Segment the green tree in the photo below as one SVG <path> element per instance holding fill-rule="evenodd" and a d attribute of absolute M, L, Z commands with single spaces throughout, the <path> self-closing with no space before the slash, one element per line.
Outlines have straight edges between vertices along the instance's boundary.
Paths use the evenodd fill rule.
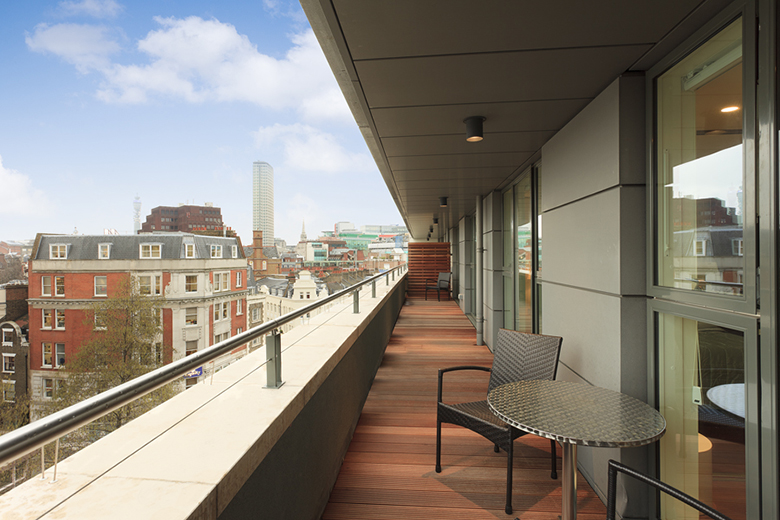
<path fill-rule="evenodd" d="M 29 423 L 29 400 L 27 396 L 17 396 L 13 402 L 0 402 L 0 435 L 13 430 L 19 427 Z M 6 375 L 3 375 L 3 379 L 6 380 Z"/>
<path fill-rule="evenodd" d="M 5 265 L 0 267 L 0 284 L 15 280 L 24 280 L 24 272 L 21 258 L 17 256 L 5 255 Z"/>
<path fill-rule="evenodd" d="M 61 409 L 127 382 L 163 365 L 165 358 L 169 357 L 170 347 L 162 344 L 162 307 L 164 302 L 163 297 L 148 295 L 148 287 L 142 286 L 137 278 L 128 275 L 122 278 L 110 291 L 107 299 L 91 304 L 85 311 L 85 324 L 93 328 L 93 334 L 66 363 L 66 378 L 62 379 L 55 393 L 54 408 Z M 134 401 L 102 417 L 71 436 L 68 451 L 72 452 L 116 429 L 153 408 L 175 394 L 174 386 L 169 384 Z"/>

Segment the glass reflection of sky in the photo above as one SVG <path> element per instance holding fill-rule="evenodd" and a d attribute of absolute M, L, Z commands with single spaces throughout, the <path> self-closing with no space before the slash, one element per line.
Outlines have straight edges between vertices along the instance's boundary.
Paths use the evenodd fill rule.
<path fill-rule="evenodd" d="M 737 208 L 737 214 L 742 214 L 741 202 L 738 195 L 742 190 L 742 145 L 740 144 L 674 167 L 673 171 L 674 183 L 666 186 L 673 188 L 673 198 L 687 198 L 698 199 L 715 198 L 725 201 L 727 207 Z"/>

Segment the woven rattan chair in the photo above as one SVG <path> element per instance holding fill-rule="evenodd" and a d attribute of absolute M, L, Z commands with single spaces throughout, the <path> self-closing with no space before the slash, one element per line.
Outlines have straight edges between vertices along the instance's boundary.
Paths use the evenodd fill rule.
<path fill-rule="evenodd" d="M 428 285 L 434 283 L 434 280 L 430 279 L 426 279 L 425 284 L 425 299 L 427 302 L 427 290 L 436 290 L 437 296 L 438 301 L 441 301 L 440 298 L 441 291 L 444 291 L 448 295 L 449 289 L 451 273 L 447 272 L 445 273 L 439 273 L 438 278 L 435 282 L 435 285 Z"/>
<path fill-rule="evenodd" d="M 459 370 L 483 370 L 491 373 L 487 393 L 497 386 L 507 383 L 524 380 L 553 380 L 556 375 L 562 338 L 500 329 L 496 341 L 492 368 L 477 366 L 462 366 L 440 369 L 438 373 L 438 395 L 436 461 L 436 473 L 441 472 L 441 423 L 448 423 L 462 426 L 482 435 L 494 444 L 496 453 L 501 448 L 507 452 L 507 481 L 506 514 L 512 514 L 513 441 L 526 433 L 505 423 L 490 411 L 486 400 L 459 404 L 446 404 L 442 402 L 442 386 L 444 373 Z M 557 479 L 556 449 L 555 441 L 551 440 L 552 462 L 551 478 Z"/>

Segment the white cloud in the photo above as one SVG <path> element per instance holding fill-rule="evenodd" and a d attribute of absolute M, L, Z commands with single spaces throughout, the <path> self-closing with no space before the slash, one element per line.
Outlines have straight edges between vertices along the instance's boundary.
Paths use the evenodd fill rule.
<path fill-rule="evenodd" d="M 113 0 L 81 0 L 80 2 L 72 1 L 62 1 L 58 3 L 59 11 L 66 16 L 72 16 L 85 15 L 97 18 L 113 18 L 123 11 L 124 7 Z"/>
<path fill-rule="evenodd" d="M 285 165 L 288 169 L 303 171 L 319 171 L 331 173 L 344 172 L 355 172 L 373 170 L 375 166 L 369 155 L 364 153 L 353 153 L 344 149 L 334 135 L 322 131 L 308 125 L 301 124 L 283 125 L 277 123 L 272 126 L 259 128 L 253 135 L 258 148 L 275 148 L 281 144 L 284 151 Z"/>
<path fill-rule="evenodd" d="M 120 49 L 119 45 L 109 37 L 109 29 L 102 26 L 71 24 L 59 24 L 51 26 L 47 24 L 40 24 L 35 27 L 34 33 L 26 35 L 25 40 L 28 47 L 31 51 L 42 53 L 52 53 L 72 64 L 82 73 L 86 73 L 92 70 L 104 70 L 110 66 L 109 56 Z"/>
<path fill-rule="evenodd" d="M 293 46 L 281 60 L 259 52 L 246 36 L 239 34 L 233 25 L 192 16 L 184 19 L 155 17 L 161 28 L 150 32 L 137 45 L 138 50 L 150 57 L 150 63 L 141 65 L 125 65 L 115 64 L 102 70 L 106 80 L 97 94 L 105 102 L 132 103 L 146 102 L 150 97 L 160 95 L 180 98 L 190 102 L 219 101 L 244 101 L 275 110 L 295 109 L 306 119 L 339 119 L 352 122 L 352 117 L 316 39 L 311 30 L 292 36 Z"/>
<path fill-rule="evenodd" d="M 0 215 L 4 214 L 14 217 L 48 214 L 49 204 L 44 193 L 33 187 L 31 179 L 27 176 L 17 171 L 5 168 L 2 163 L 2 158 L 0 155 L 0 186 L 3 186 L 3 192 L 6 196 L 3 198 L 3 202 L 0 206 Z"/>

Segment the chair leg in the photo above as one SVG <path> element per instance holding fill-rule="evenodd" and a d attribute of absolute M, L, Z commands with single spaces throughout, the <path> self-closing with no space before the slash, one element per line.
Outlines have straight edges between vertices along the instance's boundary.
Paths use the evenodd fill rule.
<path fill-rule="evenodd" d="M 500 449 L 498 445 L 499 444 L 494 444 L 494 451 L 495 453 L 499 453 Z"/>
<path fill-rule="evenodd" d="M 437 289 L 437 300 L 440 302 L 441 301 L 440 296 L 440 291 L 441 290 Z"/>
<path fill-rule="evenodd" d="M 440 462 L 441 456 L 441 420 L 437 419 L 437 425 L 436 448 L 436 462 L 435 469 L 436 473 L 441 473 L 441 460 Z"/>
<path fill-rule="evenodd" d="M 425 301 L 427 301 L 427 290 L 428 290 L 426 287 L 425 292 Z"/>
<path fill-rule="evenodd" d="M 512 490 L 513 468 L 513 447 L 512 432 L 510 427 L 509 434 L 509 443 L 507 449 L 507 491 L 505 511 L 508 515 L 512 515 Z"/>
<path fill-rule="evenodd" d="M 552 464 L 551 479 L 557 479 L 558 475 L 557 474 L 557 465 L 556 444 L 557 444 L 555 440 L 551 440 L 551 454 Z"/>

